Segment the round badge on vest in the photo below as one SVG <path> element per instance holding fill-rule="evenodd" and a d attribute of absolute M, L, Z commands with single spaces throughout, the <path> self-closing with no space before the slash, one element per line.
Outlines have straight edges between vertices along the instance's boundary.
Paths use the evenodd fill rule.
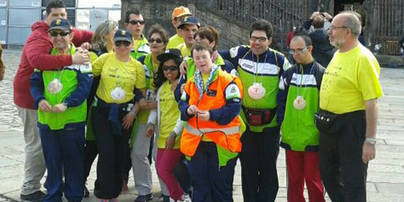
<path fill-rule="evenodd" d="M 260 99 L 264 97 L 265 93 L 266 92 L 264 87 L 263 87 L 261 83 L 256 83 L 256 82 L 248 88 L 248 93 L 251 98 L 255 100 L 256 100 Z"/>
<path fill-rule="evenodd" d="M 306 102 L 304 98 L 302 97 L 304 96 L 297 96 L 294 101 L 293 104 L 294 108 L 298 110 L 301 110 L 305 108 L 306 104 Z"/>
<path fill-rule="evenodd" d="M 60 92 L 63 88 L 63 84 L 59 81 L 61 80 L 54 78 L 56 79 L 54 79 L 48 84 L 47 88 L 48 92 L 50 92 L 52 94 L 56 94 Z"/>

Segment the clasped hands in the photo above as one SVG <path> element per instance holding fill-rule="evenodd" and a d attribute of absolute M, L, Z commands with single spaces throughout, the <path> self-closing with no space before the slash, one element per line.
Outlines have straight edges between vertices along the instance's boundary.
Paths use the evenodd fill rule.
<path fill-rule="evenodd" d="M 67 106 L 63 103 L 57 104 L 53 106 L 51 106 L 47 100 L 44 99 L 40 101 L 38 105 L 39 110 L 44 111 L 42 112 L 46 112 L 63 113 L 67 108 Z"/>
<path fill-rule="evenodd" d="M 194 115 L 198 116 L 199 119 L 203 121 L 208 121 L 210 118 L 210 112 L 207 110 L 202 110 L 198 109 L 198 107 L 194 105 L 190 105 L 187 110 L 187 114 L 191 116 Z"/>

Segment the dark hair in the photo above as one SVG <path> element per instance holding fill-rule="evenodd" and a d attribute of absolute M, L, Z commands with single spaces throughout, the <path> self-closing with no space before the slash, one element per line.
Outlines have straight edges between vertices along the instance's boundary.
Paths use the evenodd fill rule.
<path fill-rule="evenodd" d="M 164 75 L 163 67 L 162 69 L 164 63 L 168 61 L 173 60 L 175 62 L 177 69 L 178 73 L 177 78 L 178 79 L 180 75 L 179 71 L 179 67 L 182 61 L 183 60 L 177 60 L 173 58 L 172 58 L 160 63 L 157 72 L 154 76 L 153 84 L 154 84 L 155 89 L 156 93 L 158 90 L 167 79 Z"/>
<path fill-rule="evenodd" d="M 148 39 L 150 39 L 152 35 L 156 33 L 159 34 L 162 40 L 165 45 L 167 44 L 169 39 L 168 40 L 168 35 L 166 31 L 162 26 L 158 24 L 154 24 L 149 30 L 148 35 Z"/>
<path fill-rule="evenodd" d="M 135 8 L 127 10 L 126 14 L 125 15 L 125 23 L 129 23 L 130 17 L 131 14 L 138 15 L 142 15 L 138 9 L 133 9 Z"/>
<path fill-rule="evenodd" d="M 272 37 L 273 30 L 272 25 L 271 23 L 263 19 L 259 19 L 253 23 L 251 27 L 250 35 L 251 37 L 252 32 L 255 31 L 263 31 L 265 32 L 268 39 Z"/>
<path fill-rule="evenodd" d="M 194 50 L 199 51 L 207 50 L 212 56 L 213 50 L 213 49 L 208 46 L 208 45 L 200 43 L 197 43 L 193 45 L 191 52 L 191 57 L 193 57 L 193 54 Z"/>
<path fill-rule="evenodd" d="M 210 43 L 213 42 L 215 42 L 215 47 L 214 45 L 213 50 L 217 50 L 218 43 L 219 37 L 219 35 L 217 31 L 214 27 L 210 26 L 206 26 L 201 28 L 195 33 L 194 38 L 198 35 L 199 37 L 203 39 L 207 39 Z"/>
<path fill-rule="evenodd" d="M 314 28 L 319 29 L 324 27 L 324 21 L 323 16 L 322 18 L 319 14 L 317 17 L 316 15 L 313 19 L 313 22 L 312 23 Z"/>
<path fill-rule="evenodd" d="M 47 15 L 51 13 L 51 9 L 54 8 L 66 8 L 66 7 L 63 1 L 61 0 L 53 0 L 49 2 L 48 3 L 46 9 L 46 13 Z"/>
<path fill-rule="evenodd" d="M 292 42 L 295 38 L 299 38 L 303 39 L 304 43 L 305 41 L 305 46 L 308 47 L 308 46 L 312 46 L 312 41 L 311 39 L 307 34 L 303 33 L 299 33 L 295 34 L 293 38 L 291 40 Z"/>

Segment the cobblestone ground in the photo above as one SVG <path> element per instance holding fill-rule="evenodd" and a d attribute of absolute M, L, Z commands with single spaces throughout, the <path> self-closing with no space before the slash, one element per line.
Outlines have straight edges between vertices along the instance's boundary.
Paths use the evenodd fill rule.
<path fill-rule="evenodd" d="M 404 83 L 404 69 L 392 69 L 382 68 L 381 80 L 385 95 L 381 100 L 379 106 L 377 157 L 369 166 L 367 187 L 368 201 L 377 202 L 404 202 L 404 106 L 404 88 L 401 87 Z M 4 50 L 3 59 L 7 66 L 5 79 L 0 84 L 0 198 L 0 202 L 5 201 L 20 201 L 19 196 L 23 175 L 24 149 L 24 142 L 22 132 L 22 124 L 17 114 L 17 111 L 13 103 L 13 79 L 19 64 L 20 50 Z M 282 149 L 278 160 L 278 172 L 280 184 L 277 201 L 286 201 L 286 185 L 285 162 L 284 153 Z M 238 163 L 234 180 L 234 202 L 242 202 L 240 168 Z M 131 175 L 129 185 L 129 192 L 123 194 L 118 198 L 122 201 L 132 201 L 136 197 L 136 193 L 133 182 L 133 178 Z M 153 192 L 156 198 L 152 201 L 158 201 L 159 191 L 159 187 L 156 175 L 153 168 Z M 94 166 L 89 180 L 88 187 L 92 191 L 95 178 Z M 96 201 L 91 192 L 91 197 L 83 201 Z"/>

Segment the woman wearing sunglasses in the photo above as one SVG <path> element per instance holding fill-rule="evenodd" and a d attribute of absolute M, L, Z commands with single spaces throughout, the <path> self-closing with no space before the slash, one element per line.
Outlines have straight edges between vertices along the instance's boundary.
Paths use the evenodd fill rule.
<path fill-rule="evenodd" d="M 168 36 L 165 30 L 159 25 L 153 25 L 150 29 L 148 36 L 148 39 L 151 53 L 140 57 L 138 60 L 144 65 L 146 79 L 145 83 L 146 87 L 145 99 L 139 102 L 140 110 L 136 120 L 132 135 L 133 141 L 133 145 L 131 153 L 131 159 L 133 170 L 133 174 L 135 181 L 135 187 L 139 193 L 139 197 L 134 201 L 143 201 L 151 198 L 152 186 L 152 176 L 149 156 L 151 149 L 152 142 L 151 141 L 152 135 L 145 134 L 146 124 L 151 109 L 156 109 L 157 103 L 155 100 L 155 92 L 153 82 L 154 75 L 155 75 L 159 66 L 159 62 L 157 56 L 163 53 L 168 42 Z M 162 187 L 163 193 L 164 195 L 164 187 Z"/>
<path fill-rule="evenodd" d="M 179 76 L 179 65 L 181 62 L 181 54 L 179 50 L 174 49 L 159 55 L 158 59 L 160 63 L 157 73 L 154 80 L 154 85 L 156 89 L 157 110 L 152 111 L 149 116 L 146 134 L 151 135 L 156 131 L 157 139 L 156 143 L 157 149 L 156 166 L 157 174 L 167 187 L 169 192 L 165 200 L 178 201 L 190 201 L 190 197 L 186 194 L 184 192 L 174 174 L 174 168 L 182 157 L 182 155 L 179 149 L 179 135 L 182 133 L 183 123 L 179 118 L 180 114 L 177 103 L 174 97 L 174 90 L 177 84 Z"/>
<path fill-rule="evenodd" d="M 115 201 L 122 189 L 124 173 L 126 173 L 127 161 L 129 153 L 129 146 L 128 142 L 134 120 L 136 113 L 134 106 L 134 100 L 135 94 L 133 93 L 136 88 L 142 91 L 145 87 L 144 69 L 140 63 L 134 59 L 130 57 L 130 53 L 133 41 L 131 33 L 125 30 L 118 30 L 114 36 L 114 52 L 101 55 L 93 64 L 93 72 L 94 76 L 100 76 L 100 83 L 97 89 L 91 112 L 92 116 L 93 129 L 96 137 L 97 150 L 99 154 L 97 168 L 97 176 L 94 193 L 96 197 L 104 201 Z"/>

